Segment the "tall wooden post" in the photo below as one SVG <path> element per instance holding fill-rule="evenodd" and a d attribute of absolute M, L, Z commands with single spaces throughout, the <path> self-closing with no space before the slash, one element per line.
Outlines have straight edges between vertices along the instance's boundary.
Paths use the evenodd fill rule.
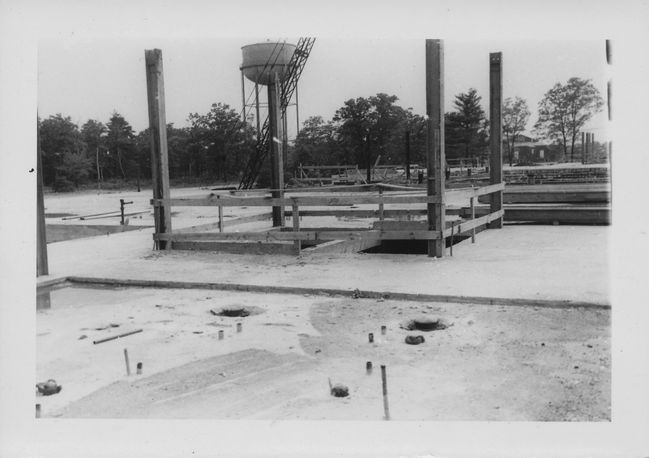
<path fill-rule="evenodd" d="M 283 190 L 284 186 L 283 169 L 283 136 L 281 131 L 282 121 L 279 90 L 280 90 L 279 78 L 276 73 L 268 87 L 268 99 L 270 143 L 271 169 L 271 195 L 275 198 L 282 198 L 284 194 Z M 272 217 L 273 227 L 284 226 L 284 206 L 272 206 Z"/>
<path fill-rule="evenodd" d="M 154 206 L 154 213 L 155 229 L 157 234 L 171 233 L 170 191 L 169 184 L 167 134 L 166 126 L 165 107 L 162 54 L 161 49 L 145 50 L 145 53 L 150 137 L 151 139 L 151 154 L 153 195 L 153 199 L 165 199 L 162 204 Z M 155 249 L 171 249 L 171 242 L 158 241 Z"/>
<path fill-rule="evenodd" d="M 427 124 L 427 195 L 439 197 L 440 203 L 427 203 L 428 229 L 436 231 L 440 234 L 440 239 L 428 241 L 428 257 L 443 257 L 445 248 L 445 241 L 442 235 L 445 228 L 445 177 L 444 170 L 445 162 L 444 139 L 444 105 L 443 101 L 444 83 L 443 56 L 443 41 L 426 39 L 426 112 L 428 117 Z"/>
<path fill-rule="evenodd" d="M 502 101 L 502 52 L 490 53 L 490 184 L 502 183 Z M 498 191 L 490 195 L 490 213 L 502 210 L 503 206 L 503 200 L 502 191 Z M 489 223 L 489 228 L 502 228 L 503 224 L 503 218 L 501 217 Z"/>
<path fill-rule="evenodd" d="M 42 162 L 42 156 L 40 148 L 40 137 L 37 126 L 37 198 L 37 276 L 48 275 L 49 273 L 46 234 L 46 230 L 44 206 L 43 185 Z"/>

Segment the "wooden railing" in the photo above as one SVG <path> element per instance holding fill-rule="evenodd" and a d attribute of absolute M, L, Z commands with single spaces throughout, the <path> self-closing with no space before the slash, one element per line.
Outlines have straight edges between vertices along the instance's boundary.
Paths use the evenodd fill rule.
<path fill-rule="evenodd" d="M 448 190 L 444 196 L 435 195 L 427 196 L 423 190 L 413 191 L 407 188 L 389 187 L 391 193 L 386 193 L 380 187 L 377 194 L 361 193 L 354 195 L 307 195 L 276 197 L 256 196 L 229 196 L 214 194 L 207 196 L 164 199 L 152 199 L 150 203 L 154 206 L 218 206 L 218 224 L 210 225 L 219 232 L 197 232 L 202 226 L 168 233 L 154 233 L 154 241 L 180 242 L 185 241 L 227 241 L 280 242 L 293 241 L 299 254 L 301 241 L 318 241 L 368 239 L 393 240 L 436 240 L 472 231 L 473 239 L 477 227 L 503 217 L 503 209 L 475 218 L 475 204 L 479 196 L 504 191 L 504 182 L 479 188 L 469 188 Z M 376 218 L 382 222 L 387 218 L 405 215 L 426 215 L 426 209 L 385 209 L 385 205 L 404 204 L 435 204 L 441 212 L 445 207 L 444 202 L 451 197 L 469 199 L 472 217 L 470 220 L 452 224 L 449 228 L 416 230 L 384 230 L 380 223 L 379 229 L 360 230 L 355 228 L 348 231 L 337 228 L 315 230 L 300 227 L 300 217 L 311 216 L 349 216 Z M 252 232 L 225 232 L 224 207 L 275 207 L 291 208 L 284 213 L 292 218 L 292 230 Z M 336 207 L 358 205 L 377 205 L 379 209 L 311 209 L 305 210 L 305 207 Z M 258 221 L 260 217 L 254 215 L 243 217 L 246 222 Z"/>

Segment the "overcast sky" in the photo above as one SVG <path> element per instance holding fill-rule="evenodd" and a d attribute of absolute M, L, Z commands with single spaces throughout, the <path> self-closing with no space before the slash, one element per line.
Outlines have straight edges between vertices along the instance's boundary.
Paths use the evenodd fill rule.
<path fill-rule="evenodd" d="M 114 110 L 123 115 L 137 131 L 148 126 L 144 56 L 144 49 L 159 48 L 163 51 L 167 121 L 185 127 L 189 112 L 207 113 L 212 103 L 221 102 L 228 104 L 239 112 L 241 108 L 241 46 L 268 39 L 297 42 L 296 38 L 251 36 L 242 38 L 192 39 L 143 39 L 43 40 L 39 43 L 38 66 L 38 104 L 41 118 L 61 112 L 80 125 L 90 118 L 106 122 Z M 382 92 L 397 96 L 401 106 L 422 115 L 425 111 L 424 39 L 335 39 L 317 38 L 299 84 L 300 121 L 317 114 L 329 120 L 346 99 L 358 97 L 367 97 Z M 536 120 L 536 107 L 545 92 L 558 82 L 565 82 L 572 76 L 591 79 L 604 97 L 609 73 L 606 65 L 604 40 L 465 41 L 445 40 L 445 110 L 452 110 L 453 96 L 474 87 L 481 96 L 484 109 L 488 114 L 488 53 L 499 51 L 503 53 L 504 97 L 520 96 L 526 100 L 532 112 L 528 132 Z M 599 140 L 606 137 L 607 117 L 603 111 L 587 126 Z"/>

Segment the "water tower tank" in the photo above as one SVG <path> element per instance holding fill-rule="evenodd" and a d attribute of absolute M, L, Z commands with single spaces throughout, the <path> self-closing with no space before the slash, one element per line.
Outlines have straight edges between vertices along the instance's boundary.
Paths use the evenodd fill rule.
<path fill-rule="evenodd" d="M 267 42 L 248 45 L 242 47 L 243 61 L 240 68 L 247 79 L 259 84 L 266 85 L 270 84 L 272 78 L 276 73 L 280 81 L 286 76 L 290 60 L 296 48 L 294 44 L 284 43 Z"/>

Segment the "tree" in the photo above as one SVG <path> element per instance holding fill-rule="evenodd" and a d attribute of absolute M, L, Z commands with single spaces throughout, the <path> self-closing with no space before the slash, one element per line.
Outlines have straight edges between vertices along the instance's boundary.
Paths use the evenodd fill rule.
<path fill-rule="evenodd" d="M 574 148 L 577 137 L 581 130 L 594 114 L 601 111 L 604 103 L 597 89 L 590 80 L 573 77 L 568 80 L 566 84 L 557 83 L 545 94 L 538 107 L 538 119 L 535 125 L 536 131 L 548 138 L 558 142 L 562 147 L 564 159 L 568 158 L 568 144 L 570 144 L 570 158 L 574 160 Z"/>
<path fill-rule="evenodd" d="M 92 166 L 92 161 L 81 152 L 74 152 L 66 151 L 62 156 L 61 164 L 56 167 L 57 179 L 54 183 L 54 191 L 71 191 L 85 181 L 89 177 Z"/>
<path fill-rule="evenodd" d="M 367 171 L 367 181 L 371 181 L 371 172 L 374 156 L 380 154 L 387 159 L 390 157 L 390 147 L 394 142 L 396 136 L 402 137 L 406 120 L 406 110 L 394 104 L 398 100 L 397 96 L 380 93 L 375 96 L 364 98 L 349 99 L 336 112 L 333 119 L 344 148 L 353 153 L 358 164 L 365 164 Z M 403 151 L 403 141 L 398 148 Z"/>
<path fill-rule="evenodd" d="M 531 113 L 528 108 L 526 100 L 516 96 L 514 99 L 510 98 L 505 99 L 504 103 L 502 116 L 503 120 L 503 132 L 505 136 L 509 162 L 511 167 L 513 163 L 513 153 L 516 136 L 525 130 Z"/>
<path fill-rule="evenodd" d="M 237 112 L 226 104 L 214 103 L 207 114 L 201 115 L 194 113 L 189 115 L 190 128 L 187 148 L 191 161 L 189 165 L 190 169 L 194 166 L 194 172 L 197 176 L 201 175 L 214 178 L 219 178 L 225 181 L 237 177 L 243 168 L 248 157 L 255 147 L 254 130 L 251 125 L 242 122 Z"/>
<path fill-rule="evenodd" d="M 455 96 L 454 105 L 456 111 L 445 114 L 445 142 L 449 157 L 456 156 L 460 156 L 466 158 L 473 158 L 483 153 L 487 146 L 487 122 L 484 111 L 480 104 L 481 98 L 475 89 L 471 88 L 465 93 L 461 93 Z"/>
<path fill-rule="evenodd" d="M 81 127 L 81 135 L 86 148 L 86 154 L 88 158 L 94 157 L 96 177 L 98 182 L 102 180 L 102 160 L 101 162 L 102 153 L 106 148 L 105 144 L 106 138 L 105 134 L 107 130 L 106 126 L 102 123 L 98 121 L 90 119 Z"/>
<path fill-rule="evenodd" d="M 64 162 L 64 155 L 67 153 L 81 153 L 83 150 L 83 142 L 77 125 L 72 122 L 70 117 L 63 117 L 60 113 L 40 121 L 39 119 L 39 126 L 40 146 L 42 154 L 43 179 L 45 185 L 53 186 L 57 179 L 57 174 Z"/>
<path fill-rule="evenodd" d="M 314 165 L 334 165 L 339 164 L 345 160 L 344 156 L 340 154 L 340 150 L 337 146 L 337 135 L 335 126 L 330 122 L 325 122 L 321 116 L 312 116 L 305 120 L 301 129 L 295 140 L 294 153 L 294 157 L 288 162 L 296 167 L 297 164 Z"/>
<path fill-rule="evenodd" d="M 112 170 L 114 175 L 120 174 L 123 179 L 127 179 L 127 171 L 136 166 L 133 155 L 135 149 L 134 132 L 129 123 L 118 112 L 114 111 L 107 125 L 107 129 L 106 144 L 108 148 L 110 158 L 112 158 Z"/>

